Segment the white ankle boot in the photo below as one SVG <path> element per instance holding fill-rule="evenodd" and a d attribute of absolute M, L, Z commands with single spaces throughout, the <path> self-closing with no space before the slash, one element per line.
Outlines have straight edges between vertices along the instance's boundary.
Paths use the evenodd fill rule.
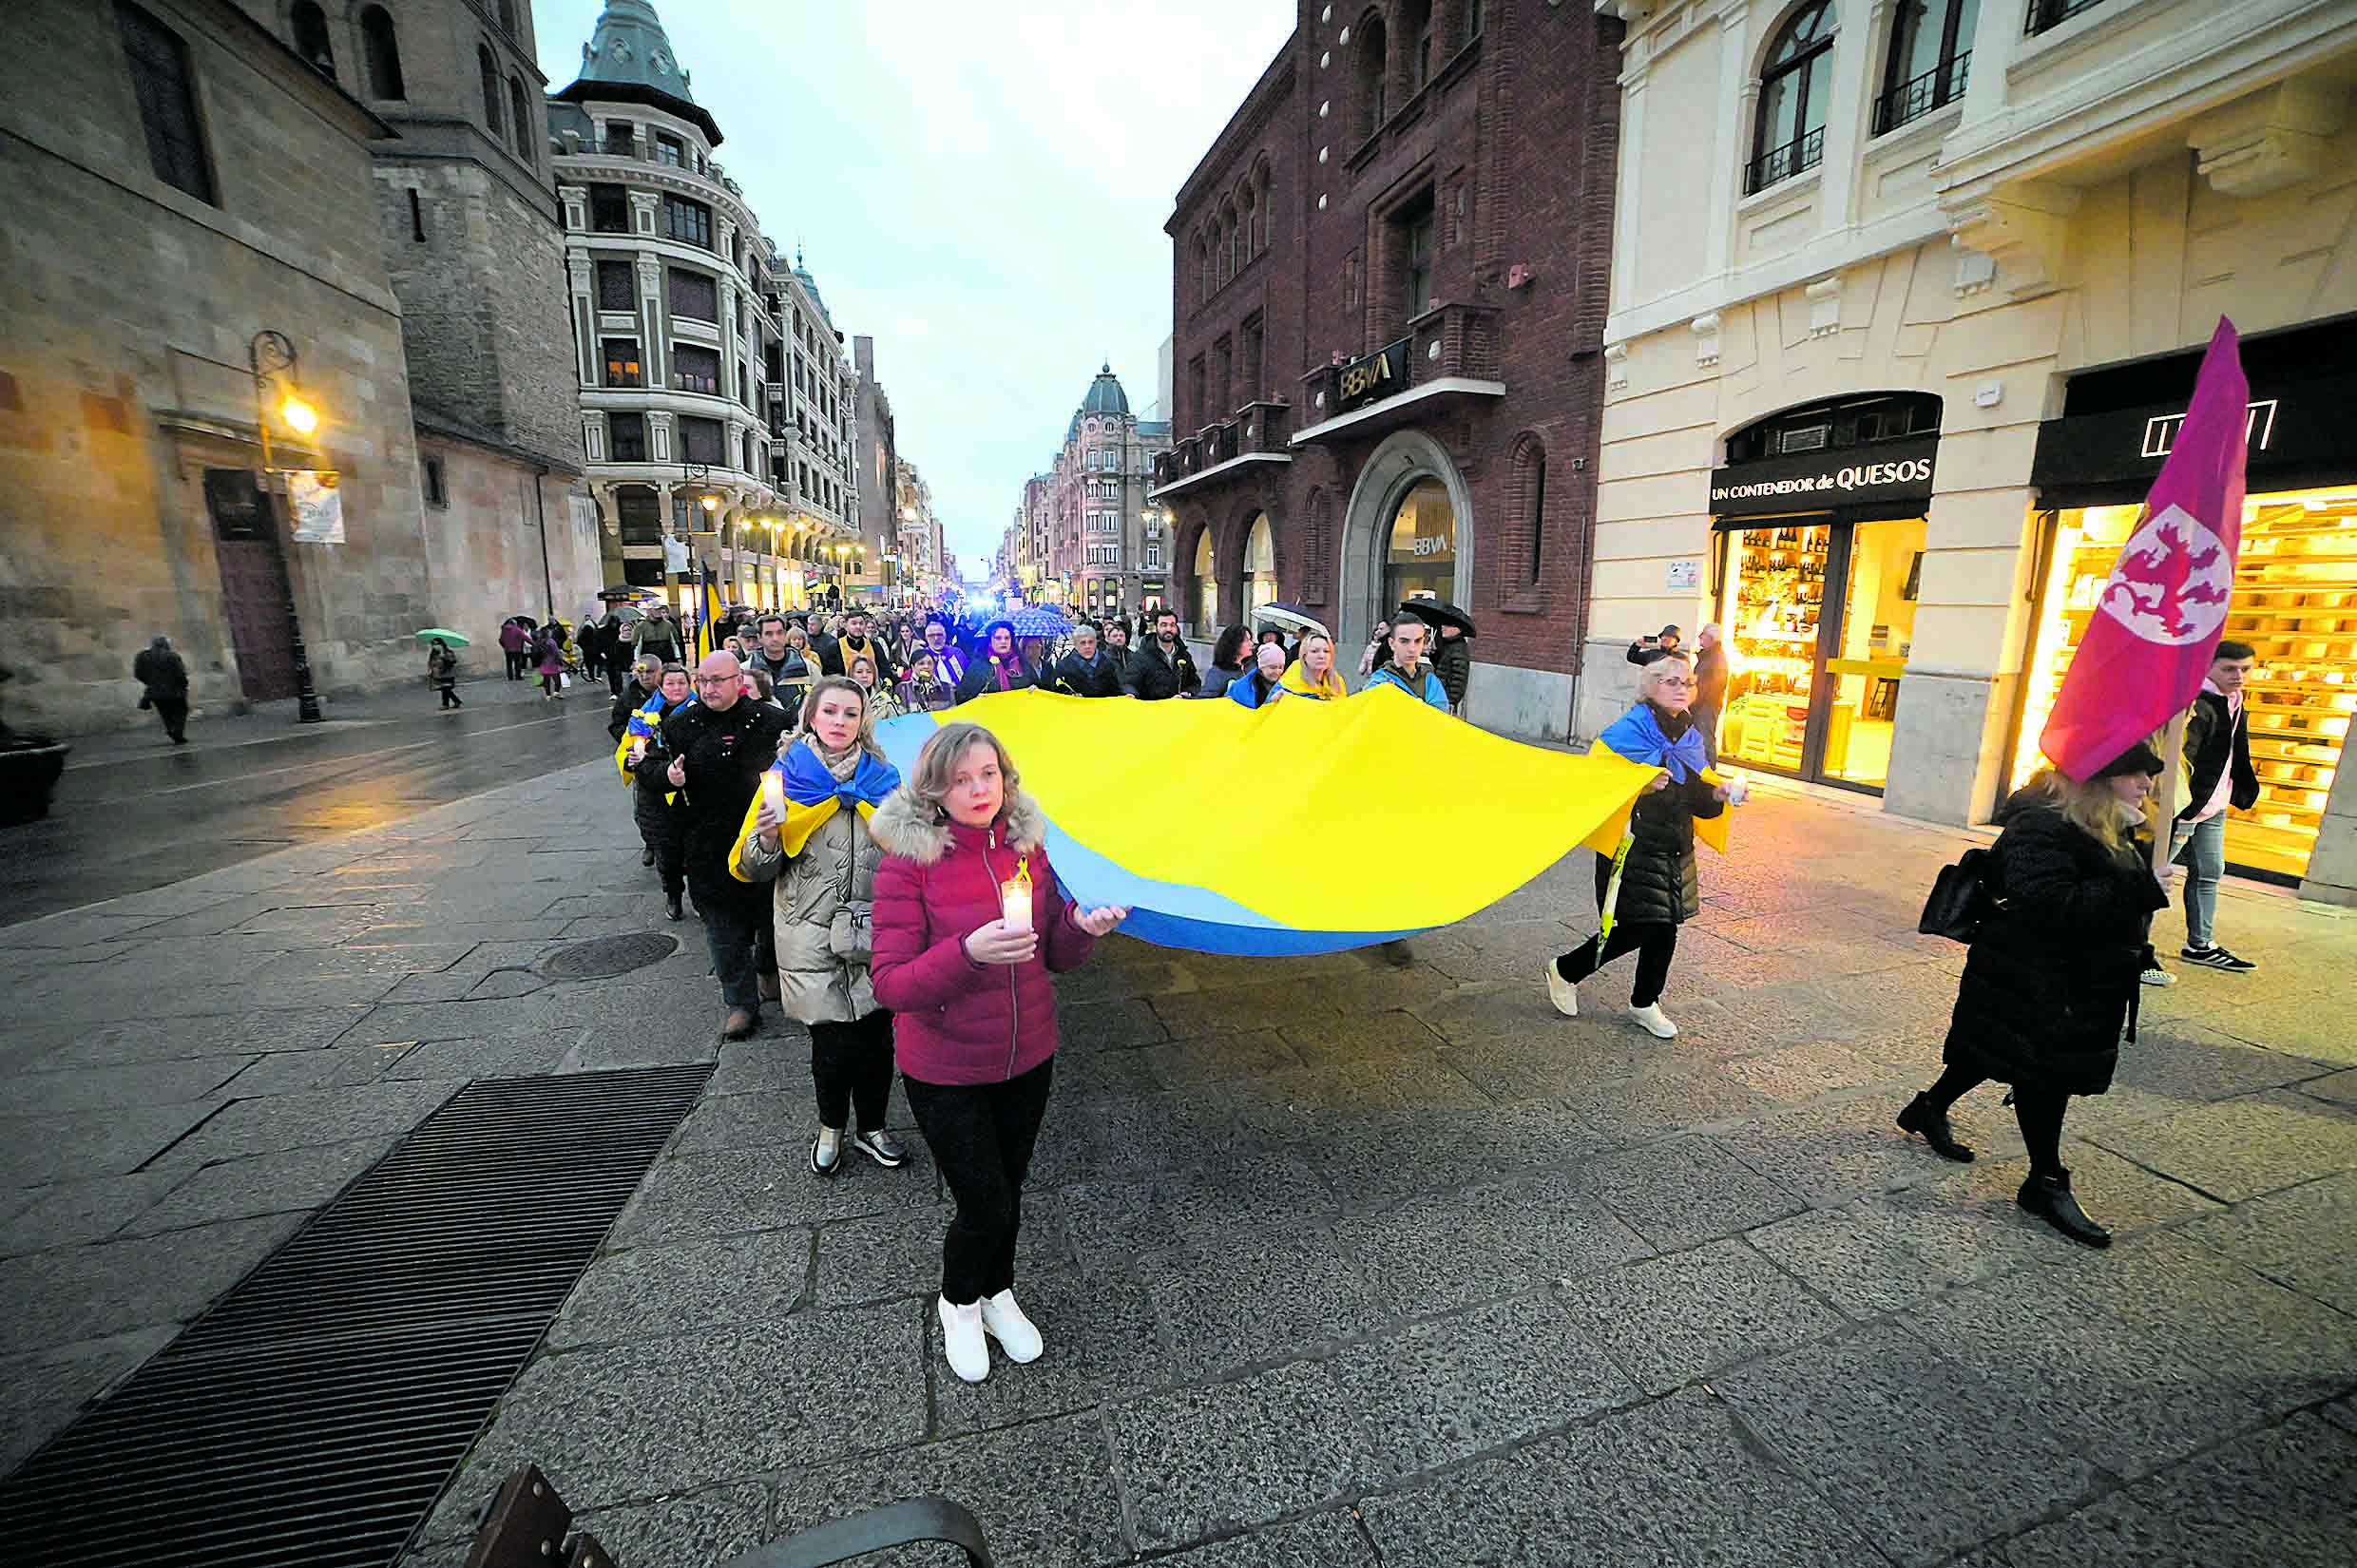
<path fill-rule="evenodd" d="M 1543 972 L 1550 1002 L 1560 1013 L 1568 1017 L 1578 1017 L 1579 993 L 1575 985 L 1562 979 L 1553 959 L 1545 963 Z"/>
<path fill-rule="evenodd" d="M 1018 1364 L 1027 1364 L 1039 1358 L 1044 1348 L 1042 1334 L 1018 1305 L 1010 1288 L 979 1303 L 981 1328 L 998 1340 L 1009 1359 Z"/>
<path fill-rule="evenodd" d="M 937 1299 L 937 1310 L 944 1334 L 946 1358 L 955 1375 L 968 1384 L 986 1381 L 989 1370 L 989 1356 L 984 1330 L 984 1303 L 954 1305 L 943 1297 Z"/>
<path fill-rule="evenodd" d="M 1677 1025 L 1665 1016 L 1658 1003 L 1641 1007 L 1631 1007 L 1629 1016 L 1651 1034 L 1664 1040 L 1675 1038 L 1678 1032 Z"/>

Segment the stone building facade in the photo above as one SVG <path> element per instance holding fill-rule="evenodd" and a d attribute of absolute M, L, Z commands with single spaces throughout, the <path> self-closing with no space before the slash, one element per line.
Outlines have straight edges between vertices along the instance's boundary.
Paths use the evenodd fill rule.
<path fill-rule="evenodd" d="M 1173 212 L 1175 442 L 1150 499 L 1174 517 L 1169 597 L 1198 638 L 1276 598 L 1301 602 L 1352 646 L 1404 597 L 1425 592 L 1466 607 L 1480 622 L 1466 717 L 1511 734 L 1558 738 L 1570 731 L 1585 621 L 1618 119 L 1620 21 L 1549 0 L 1390 0 L 1375 5 L 1300 0 L 1296 29 L 1181 188 Z"/>
<path fill-rule="evenodd" d="M 401 306 L 432 590 L 439 621 L 484 640 L 510 614 L 577 618 L 601 585 L 599 545 L 582 478 L 583 456 L 565 302 L 565 274 L 529 6 L 441 0 L 241 0 L 247 10 L 319 71 L 366 103 L 393 134 L 374 143 L 374 175 L 387 269 Z"/>
<path fill-rule="evenodd" d="M 1156 460 L 1170 449 L 1168 422 L 1140 420 L 1132 411 L 1126 392 L 1107 363 L 1100 370 L 1072 416 L 1064 439 L 1045 477 L 1047 510 L 1044 548 L 1040 560 L 1039 595 L 1080 616 L 1136 616 L 1143 607 L 1158 606 L 1165 600 L 1170 542 L 1164 515 L 1145 505 Z"/>
<path fill-rule="evenodd" d="M 692 97 L 689 79 L 646 0 L 609 0 L 584 52 L 583 72 L 546 105 L 564 238 L 583 446 L 612 576 L 687 598 L 681 572 L 698 564 L 734 599 L 757 605 L 799 604 L 820 583 L 850 574 L 859 560 L 855 437 L 856 374 L 808 271 L 778 257 L 735 182 L 712 156 L 722 141 L 719 124 Z"/>
<path fill-rule="evenodd" d="M 1628 18 L 1618 237 L 1583 727 L 1593 732 L 1626 691 L 1625 641 L 1667 622 L 1724 621 L 1737 668 L 1720 748 L 1735 763 L 1883 794 L 1886 810 L 1945 822 L 1983 821 L 2031 769 L 2046 707 L 2183 412 L 2201 349 L 2223 315 L 2241 331 L 2253 404 L 2242 554 L 2224 633 L 2259 650 L 2250 712 L 2263 799 L 2228 823 L 2229 863 L 2324 896 L 2357 901 L 2357 785 L 2338 763 L 2357 698 L 2357 448 L 2347 436 L 2357 265 L 2346 234 L 2356 149 L 2357 6 L 2296 1 L 2104 0 L 2076 4 L 1614 4 Z"/>
<path fill-rule="evenodd" d="M 0 296 L 0 588 L 10 628 L 10 722 L 75 732 L 134 721 L 130 660 L 159 631 L 182 646 L 200 709 L 294 694 L 286 608 L 289 586 L 316 685 L 329 692 L 416 675 L 415 631 L 441 612 L 422 514 L 400 310 L 386 265 L 370 150 L 387 124 L 229 0 L 148 0 L 97 8 L 68 0 L 23 0 L 0 11 L 0 41 L 25 69 L 0 106 L 0 194 L 8 216 L 9 286 Z M 278 498 L 257 486 L 266 420 L 272 468 L 334 471 L 344 515 L 342 544 L 292 544 Z M 254 338 L 281 333 L 298 356 L 293 377 L 273 381 L 265 412 L 248 365 Z M 281 411 L 290 381 L 318 415 L 315 430 L 298 432 Z"/>
<path fill-rule="evenodd" d="M 865 561 L 880 564 L 867 582 L 880 596 L 905 602 L 901 581 L 907 574 L 909 550 L 902 541 L 906 510 L 907 465 L 899 458 L 890 398 L 877 376 L 873 338 L 862 335 L 851 340 L 855 382 L 853 419 L 858 503 L 858 526 Z"/>

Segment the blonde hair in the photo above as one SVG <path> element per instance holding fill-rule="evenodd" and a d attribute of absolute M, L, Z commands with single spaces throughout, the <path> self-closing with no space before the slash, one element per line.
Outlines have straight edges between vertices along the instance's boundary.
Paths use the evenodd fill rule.
<path fill-rule="evenodd" d="M 798 717 L 798 732 L 815 738 L 812 728 L 821 698 L 829 692 L 845 692 L 860 699 L 860 717 L 855 742 L 857 747 L 879 760 L 885 760 L 885 754 L 874 735 L 876 719 L 875 703 L 870 691 L 846 676 L 823 676 L 812 684 L 802 703 Z"/>
<path fill-rule="evenodd" d="M 987 728 L 968 720 L 945 724 L 925 741 L 907 781 L 910 792 L 938 814 L 947 815 L 945 803 L 958 764 L 974 745 L 987 744 L 992 748 L 1002 772 L 1005 794 L 1000 814 L 1013 799 L 1020 783 L 1019 774 L 1003 742 Z"/>
<path fill-rule="evenodd" d="M 872 680 L 877 677 L 878 671 L 874 660 L 867 654 L 857 654 L 853 657 L 846 668 L 846 677 L 855 680 L 855 677 L 852 673 L 864 664 L 868 669 Z"/>
<path fill-rule="evenodd" d="M 2049 766 L 2033 775 L 2026 788 L 2039 790 L 2047 794 L 2065 820 L 2100 842 L 2108 850 L 2117 851 L 2130 842 L 2132 829 L 2143 822 L 2143 813 L 2120 799 L 2113 791 L 2108 779 L 2075 780 Z"/>

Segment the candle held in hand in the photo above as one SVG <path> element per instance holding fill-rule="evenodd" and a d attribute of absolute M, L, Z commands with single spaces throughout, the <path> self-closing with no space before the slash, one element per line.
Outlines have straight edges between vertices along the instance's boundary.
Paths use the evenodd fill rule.
<path fill-rule="evenodd" d="M 1010 927 L 1028 928 L 1032 922 L 1032 888 L 1027 880 L 1011 879 L 1003 883 L 1001 888 L 1003 919 Z"/>
<path fill-rule="evenodd" d="M 769 806 L 773 816 L 782 823 L 786 814 L 786 804 L 783 787 L 783 774 L 774 768 L 764 772 L 760 776 L 760 787 L 763 798 Z"/>

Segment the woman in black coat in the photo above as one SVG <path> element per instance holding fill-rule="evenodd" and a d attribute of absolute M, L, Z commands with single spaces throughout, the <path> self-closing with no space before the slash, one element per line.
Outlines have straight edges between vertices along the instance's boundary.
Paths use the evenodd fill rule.
<path fill-rule="evenodd" d="M 2146 936 L 2151 917 L 2168 899 L 2137 832 L 2161 759 L 2147 746 L 2138 744 L 2081 784 L 2051 771 L 2041 774 L 2002 808 L 1989 892 L 2000 902 L 1970 947 L 1944 1051 L 1944 1075 L 1898 1114 L 1898 1124 L 1947 1158 L 1969 1162 L 1973 1153 L 1954 1138 L 1946 1113 L 1961 1096 L 1989 1080 L 2008 1084 L 2031 1165 L 2017 1202 L 2072 1239 L 2096 1248 L 2109 1245 L 2110 1233 L 2084 1214 L 2059 1156 L 2060 1134 L 2070 1096 L 2104 1094 L 2110 1084 L 2123 1030 L 2132 1034 L 2141 975 L 2154 957 Z"/>
<path fill-rule="evenodd" d="M 669 784 L 665 773 L 675 756 L 663 746 L 662 724 L 691 699 L 691 679 L 684 665 L 661 665 L 659 682 L 661 708 L 647 714 L 651 734 L 626 753 L 623 763 L 634 781 L 634 816 L 649 861 L 657 866 L 665 896 L 667 919 L 683 920 L 684 865 L 684 819 L 678 808 L 676 788 Z"/>
<path fill-rule="evenodd" d="M 977 653 L 957 686 L 957 699 L 961 703 L 993 692 L 1027 689 L 1042 684 L 1039 673 L 1023 660 L 1011 621 L 998 619 L 985 628 L 978 641 Z"/>
<path fill-rule="evenodd" d="M 1682 656 L 1671 656 L 1645 666 L 1638 680 L 1638 705 L 1602 736 L 1600 742 L 1630 756 L 1622 735 L 1637 730 L 1654 736 L 1673 749 L 1688 741 L 1672 772 L 1685 772 L 1681 782 L 1663 773 L 1638 796 L 1629 822 L 1630 844 L 1624 860 L 1609 940 L 1600 932 L 1581 947 L 1551 961 L 1543 971 L 1552 1003 L 1565 1016 L 1578 1016 L 1578 983 L 1628 951 L 1639 955 L 1630 999 L 1632 1020 L 1659 1039 L 1675 1038 L 1678 1030 L 1658 1005 L 1675 955 L 1678 927 L 1699 916 L 1698 870 L 1696 857 L 1694 821 L 1720 816 L 1732 795 L 1727 785 L 1713 785 L 1699 774 L 1700 748 L 1687 739 L 1694 728 L 1690 711 L 1695 690 L 1692 670 Z M 1614 857 L 1599 856 L 1595 872 L 1599 910 L 1605 910 Z"/>

